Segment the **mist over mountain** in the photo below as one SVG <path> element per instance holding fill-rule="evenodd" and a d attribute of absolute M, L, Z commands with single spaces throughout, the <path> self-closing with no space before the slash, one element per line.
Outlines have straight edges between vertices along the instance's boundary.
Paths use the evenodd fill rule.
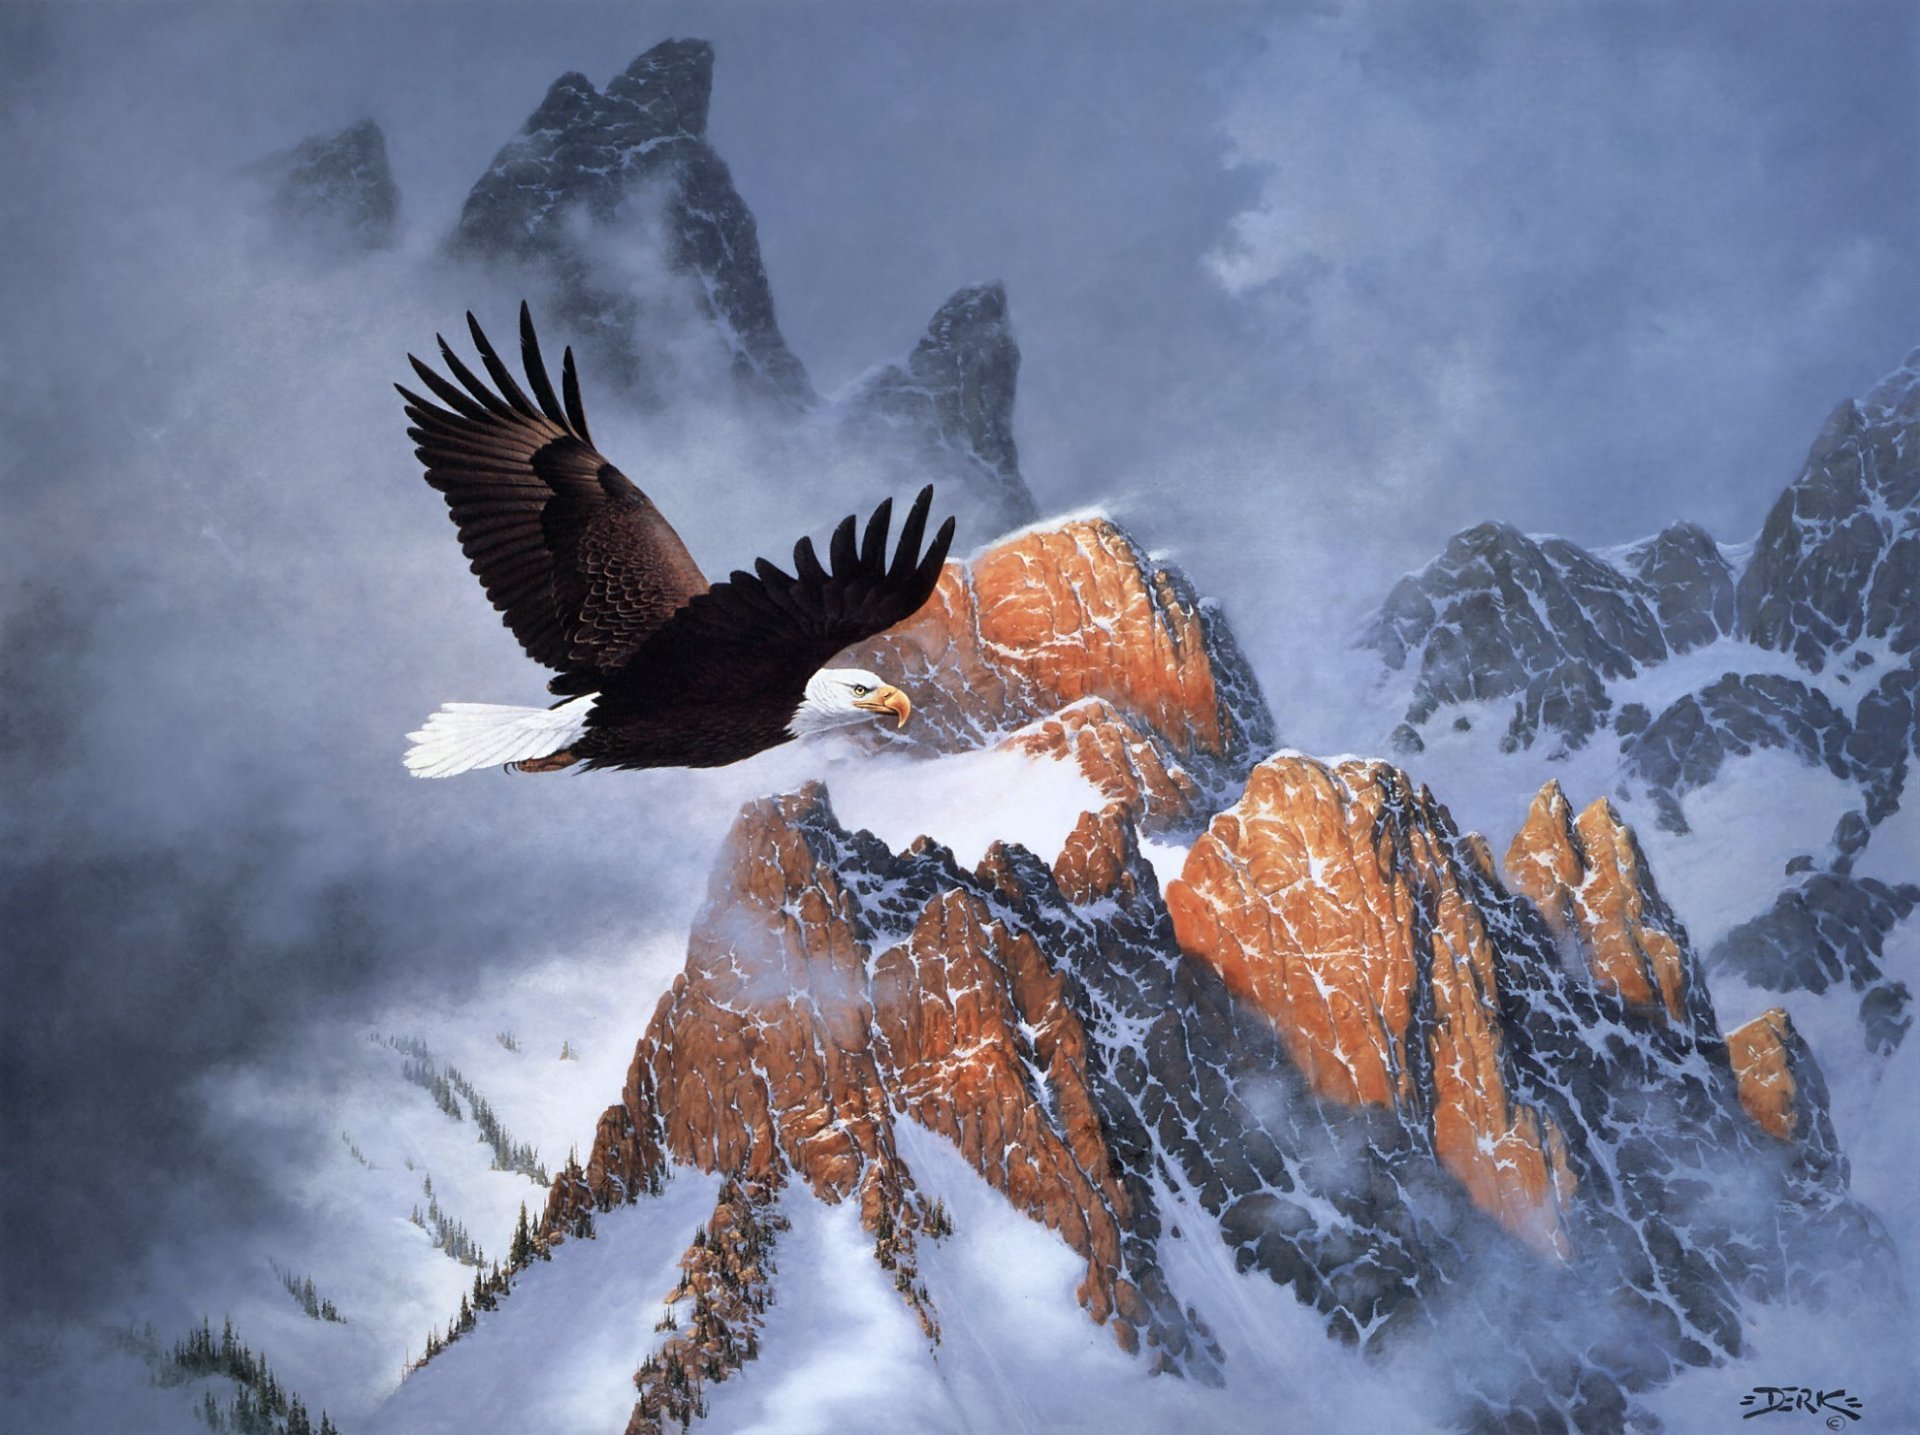
<path fill-rule="evenodd" d="M 1182 9 L 692 14 L 580 5 L 553 12 L 8 10 L 0 282 L 12 319 L 4 366 L 4 1031 L 9 1423 L 54 1429 L 433 1428 L 1247 1428 L 1291 1416 L 1353 1429 L 1694 1429 L 1794 1374 L 1904 1410 L 1913 1141 L 1915 392 L 1911 275 L 1904 10 L 1673 14 L 1629 42 L 1586 6 L 1528 20 L 1476 8 L 1257 16 Z M 500 340 L 526 297 L 551 354 L 572 343 L 600 443 L 668 513 L 711 575 L 930 480 L 963 536 L 932 605 L 858 655 L 913 690 L 913 725 L 705 774 L 410 783 L 400 736 L 444 699 L 534 701 L 539 686 L 461 564 L 387 385 L 470 309 Z"/>
<path fill-rule="evenodd" d="M 1413 756 L 1436 740 L 1456 763 L 1476 744 L 1483 763 L 1541 752 L 1548 764 L 1572 762 L 1677 838 L 1692 835 L 1689 815 L 1716 789 L 1756 781 L 1744 759 L 1773 753 L 1826 780 L 1845 810 L 1824 824 L 1784 794 L 1770 823 L 1794 848 L 1777 877 L 1777 896 L 1753 895 L 1754 910 L 1714 934 L 1707 961 L 1769 991 L 1851 989 L 1870 1047 L 1892 1048 L 1912 1025 L 1910 985 L 1885 969 L 1886 942 L 1920 903 L 1911 820 L 1900 817 L 1910 766 L 1920 752 L 1913 693 L 1920 689 L 1920 624 L 1913 601 L 1920 549 L 1920 350 L 1860 398 L 1837 407 L 1753 542 L 1731 547 L 1684 523 L 1604 554 L 1490 523 L 1455 536 L 1440 557 L 1396 585 L 1363 639 L 1409 696 L 1391 746 Z"/>

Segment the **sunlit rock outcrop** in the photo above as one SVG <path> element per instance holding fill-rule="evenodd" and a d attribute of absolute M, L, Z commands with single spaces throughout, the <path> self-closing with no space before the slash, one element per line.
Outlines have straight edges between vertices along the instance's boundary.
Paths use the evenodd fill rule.
<path fill-rule="evenodd" d="M 1687 952 L 1687 934 L 1660 896 L 1637 840 L 1606 798 L 1598 798 L 1576 818 L 1557 780 L 1543 785 L 1506 854 L 1504 868 L 1514 890 L 1532 899 L 1556 935 L 1575 942 L 1593 979 L 1636 1012 L 1660 1014 L 1673 1024 L 1705 1036 L 1715 1029 L 1711 1003 Z"/>
<path fill-rule="evenodd" d="M 891 1242 L 895 1264 L 929 1216 L 894 1136 L 897 1122 L 910 1119 L 953 1142 L 971 1166 L 1018 1208 L 1057 1232 L 1088 1264 L 1079 1300 L 1130 1351 L 1144 1344 L 1169 1366 L 1205 1374 L 1216 1358 L 1168 1293 L 1153 1254 L 1159 1224 L 1140 1176 L 1112 1150 L 1092 1083 L 1085 1011 L 1070 999 L 1071 977 L 1045 956 L 1033 931 L 1010 926 L 996 908 L 1033 880 L 1060 900 L 1045 870 L 1015 874 L 1022 861 L 997 847 L 976 878 L 960 872 L 944 849 L 921 843 L 900 856 L 835 822 L 818 786 L 745 809 L 716 868 L 706 910 L 691 939 L 688 960 L 639 1044 L 623 1100 L 602 1119 L 584 1184 L 554 1191 L 546 1226 L 564 1231 L 583 1202 L 606 1207 L 655 1181 L 660 1157 L 759 1180 L 793 1172 L 822 1200 L 858 1200 L 866 1228 Z M 1080 866 L 1091 874 L 1101 867 L 1089 851 Z"/>
<path fill-rule="evenodd" d="M 1849 1165 L 1831 1121 L 1827 1085 L 1817 1059 L 1783 1008 L 1772 1008 L 1728 1035 L 1727 1044 L 1742 1107 L 1764 1132 L 1787 1146 L 1811 1182 L 1824 1186 L 1846 1183 Z"/>
<path fill-rule="evenodd" d="M 1153 560 L 1117 526 L 1105 518 L 1082 518 L 1014 535 L 964 562 L 950 562 L 928 607 L 882 637 L 851 651 L 850 659 L 895 676 L 915 696 L 915 721 L 896 741 L 931 754 L 987 746 L 1085 700 L 1099 699 L 1132 730 L 1108 741 L 1112 755 L 1089 754 L 1093 781 L 1106 780 L 1119 747 L 1143 738 L 1158 747 L 1156 763 L 1177 789 L 1176 767 L 1209 796 L 1230 791 L 1273 741 L 1272 718 L 1222 613 L 1199 598 L 1179 570 Z M 1061 721 L 1079 729 L 1096 716 L 1084 711 Z"/>
<path fill-rule="evenodd" d="M 1569 1254 L 1559 1208 L 1573 1194 L 1562 1135 L 1552 1119 L 1513 1097 L 1501 1020 L 1499 958 L 1446 822 L 1429 795 L 1386 764 L 1348 762 L 1331 769 L 1306 758 L 1278 757 L 1257 767 L 1243 797 L 1196 842 L 1166 898 L 1181 948 L 1219 970 L 1229 989 L 1267 1016 L 1315 1093 L 1335 1101 L 1394 1107 L 1427 1130 L 1441 1162 L 1492 1216 L 1545 1252 Z"/>
<path fill-rule="evenodd" d="M 1782 1142 L 1748 1109 L 1719 1033 L 1676 1021 L 1662 990 L 1661 963 L 1675 966 L 1681 1014 L 1695 1018 L 1693 956 L 1677 926 L 1661 950 L 1658 898 L 1625 833 L 1601 819 L 1563 933 L 1497 881 L 1489 848 L 1397 768 L 1281 755 L 1257 766 L 1237 803 L 1214 818 L 1165 898 L 1138 841 L 1139 804 L 1120 800 L 1082 815 L 1054 861 L 996 844 L 971 873 L 924 838 L 899 854 L 837 822 L 819 786 L 747 805 L 719 859 L 686 962 L 638 1045 L 622 1098 L 601 1120 L 587 1164 L 556 1183 L 542 1228 L 550 1246 L 581 1232 L 583 1216 L 650 1195 L 676 1165 L 798 1186 L 827 1202 L 851 1202 L 930 1342 L 944 1329 L 940 1292 L 920 1275 L 925 1242 L 943 1237 L 936 1199 L 909 1158 L 908 1127 L 946 1141 L 970 1170 L 1084 1261 L 1078 1301 L 1128 1352 L 1201 1380 L 1229 1379 L 1206 1319 L 1169 1276 L 1171 1241 L 1223 1242 L 1244 1277 L 1285 1284 L 1340 1338 L 1387 1352 L 1457 1327 L 1486 1331 L 1530 1373 L 1520 1385 L 1489 1366 L 1446 1417 L 1471 1428 L 1518 1404 L 1535 1419 L 1605 1427 L 1625 1419 L 1635 1390 L 1740 1349 L 1740 1302 L 1859 1276 L 1876 1239 L 1830 1143 Z M 1647 1000 L 1564 956 L 1583 936 L 1581 901 L 1597 943 L 1635 933 Z M 1783 1060 L 1806 1093 L 1808 1058 L 1742 1038 L 1753 1093 Z M 1606 1290 L 1605 1308 L 1571 1340 L 1544 1312 Z M 1591 871 L 1635 890 L 1601 901 Z"/>

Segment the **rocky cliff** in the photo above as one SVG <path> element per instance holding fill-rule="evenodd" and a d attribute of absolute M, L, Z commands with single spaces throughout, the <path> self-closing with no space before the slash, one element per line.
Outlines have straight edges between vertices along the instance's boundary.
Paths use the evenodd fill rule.
<path fill-rule="evenodd" d="M 903 361 L 882 366 L 859 381 L 837 401 L 842 420 L 863 442 L 874 443 L 896 435 L 907 440 L 902 458 L 933 474 L 948 473 L 985 499 L 985 518 L 995 531 L 1032 522 L 1038 513 L 1018 465 L 1012 418 L 1020 356 L 1011 328 L 1004 286 L 994 283 L 962 289 L 939 308 L 921 340 Z"/>
<path fill-rule="evenodd" d="M 1272 716 L 1222 612 L 1199 598 L 1180 570 L 1155 560 L 1110 520 L 1094 517 L 1036 529 L 995 544 L 965 563 L 950 562 L 930 603 L 910 620 L 849 654 L 851 660 L 897 676 L 916 696 L 915 722 L 889 742 L 930 756 L 1007 742 L 1034 752 L 1072 753 L 1092 779 L 1120 799 L 1143 802 L 1156 828 L 1205 818 L 1204 800 L 1229 794 L 1274 741 Z"/>
<path fill-rule="evenodd" d="M 601 91 L 578 72 L 563 75 L 469 193 L 453 238 L 454 252 L 512 269 L 552 296 L 558 322 L 591 345 L 595 371 L 647 406 L 659 406 L 702 386 L 698 369 L 709 360 L 724 362 L 743 395 L 773 401 L 774 412 L 817 416 L 840 445 L 901 474 L 900 488 L 944 479 L 967 495 L 971 532 L 991 534 L 1028 522 L 1037 512 L 1019 465 L 1012 423 L 1020 356 L 1002 286 L 990 283 L 959 290 L 941 306 L 904 360 L 880 366 L 831 403 L 822 404 L 780 330 L 753 215 L 705 133 L 714 79 L 714 50 L 703 40 L 673 40 L 647 50 Z"/>
<path fill-rule="evenodd" d="M 1228 1378 L 1205 1321 L 1166 1274 L 1170 1192 L 1192 1190 L 1223 1241 L 1250 1277 L 1286 1283 L 1339 1335 L 1392 1353 L 1460 1321 L 1491 1324 L 1540 1381 L 1515 1388 L 1490 1375 L 1451 1418 L 1490 1429 L 1515 1401 L 1533 1417 L 1610 1425 L 1663 1372 L 1740 1349 L 1740 1295 L 1782 1293 L 1813 1279 L 1799 1249 L 1818 1240 L 1818 1265 L 1854 1271 L 1875 1247 L 1871 1221 L 1847 1201 L 1844 1166 L 1805 1155 L 1818 1114 L 1783 1128 L 1776 1077 L 1795 1060 L 1741 1044 L 1739 1079 L 1716 1035 L 1679 1032 L 1665 1006 L 1623 1000 L 1600 968 L 1569 977 L 1545 919 L 1498 888 L 1483 846 L 1452 832 L 1443 809 L 1395 768 L 1281 757 L 1259 767 L 1241 802 L 1216 820 L 1164 901 L 1122 808 L 1087 814 L 1054 862 L 998 846 L 971 872 L 931 843 L 897 853 L 838 824 L 820 787 L 749 805 L 720 857 L 684 971 L 661 1001 L 579 1180 L 556 1182 L 544 1229 L 555 1243 L 586 1214 L 645 1197 L 681 1164 L 764 1182 L 793 1176 L 822 1201 L 851 1201 L 931 1342 L 941 1331 L 940 1293 L 919 1279 L 915 1253 L 935 1222 L 900 1130 L 908 1123 L 946 1138 L 976 1173 L 1085 1261 L 1077 1296 L 1090 1317 L 1161 1369 L 1211 1381 Z M 1619 1312 L 1596 1349 L 1571 1348 L 1550 1323 L 1504 1308 L 1517 1278 L 1548 1302 L 1603 1288 Z M 1598 945 L 1628 940 L 1601 916 L 1591 929 Z M 1674 949 L 1683 983 L 1694 977 L 1683 942 Z M 1740 1195 L 1721 1204 L 1707 1194 L 1724 1181 Z"/>
<path fill-rule="evenodd" d="M 1519 697 L 1513 736 L 1530 743 L 1544 731 L 1576 744 L 1592 734 L 1611 705 L 1606 684 L 1728 637 L 1789 655 L 1812 675 L 1840 660 L 1856 675 L 1878 666 L 1904 670 L 1920 645 L 1920 622 L 1910 596 L 1920 577 L 1920 447 L 1913 442 L 1920 419 L 1920 350 L 1863 399 L 1840 405 L 1747 551 L 1721 547 L 1695 525 L 1679 523 L 1638 544 L 1598 555 L 1562 538 L 1524 536 L 1505 524 L 1488 523 L 1456 535 L 1437 559 L 1398 583 L 1362 639 L 1390 670 L 1412 678 L 1406 721 L 1413 737 L 1441 708 L 1471 701 Z M 1551 685 L 1565 689 L 1575 680 L 1597 679 L 1595 701 L 1540 724 L 1540 697 Z"/>
<path fill-rule="evenodd" d="M 1053 858 L 998 843 L 970 870 L 925 838 L 899 852 L 840 823 L 820 785 L 748 804 L 718 858 L 682 972 L 659 1002 L 585 1161 L 556 1180 L 541 1229 L 549 1250 L 591 1231 L 594 1217 L 655 1196 L 680 1168 L 719 1173 L 764 1194 L 781 1184 L 856 1210 L 876 1261 L 932 1346 L 952 1316 L 923 1258 L 947 1227 L 915 1142 L 938 1137 L 980 1180 L 1075 1253 L 1085 1314 L 1155 1369 L 1212 1384 L 1233 1376 L 1208 1319 L 1174 1274 L 1195 1242 L 1225 1249 L 1244 1278 L 1286 1286 L 1338 1337 L 1389 1359 L 1431 1359 L 1465 1328 L 1492 1340 L 1444 1418 L 1466 1429 L 1614 1428 L 1632 1412 L 1636 1391 L 1741 1349 L 1742 1300 L 1818 1292 L 1822 1279 L 1862 1280 L 1878 1246 L 1873 1220 L 1850 1200 L 1809 1052 L 1770 1030 L 1722 1039 L 1687 934 L 1663 904 L 1638 843 L 1603 800 L 1577 818 L 1557 787 L 1543 791 L 1509 854 L 1510 894 L 1487 848 L 1406 772 L 1385 763 L 1268 756 L 1225 798 L 1175 773 L 1231 771 L 1264 714 L 1222 675 L 1200 605 L 1105 522 L 1084 521 L 1018 537 L 947 576 L 940 605 L 897 652 L 922 655 L 937 748 L 1016 744 L 1107 769 L 1121 797 L 1084 813 Z M 756 1311 L 780 1298 L 778 1279 L 699 1309 L 702 1334 L 640 1350 L 635 1430 L 702 1409 L 702 1383 L 753 1374 L 737 1352 L 762 1341 Z M 1141 851 L 1139 825 L 1165 802 L 1213 814 L 1166 890 Z M 1572 1326 L 1553 1314 L 1569 1304 L 1598 1311 Z"/>
<path fill-rule="evenodd" d="M 1822 990 L 1842 978 L 1857 991 L 1871 1044 L 1889 1050 L 1911 1023 L 1909 988 L 1884 970 L 1884 942 L 1920 899 L 1911 883 L 1855 873 L 1882 825 L 1896 813 L 1920 745 L 1915 696 L 1920 680 L 1920 350 L 1865 396 L 1838 407 L 1751 545 L 1726 549 L 1693 525 L 1678 524 L 1643 542 L 1602 555 L 1491 523 L 1455 536 L 1440 557 L 1396 586 L 1365 636 L 1406 703 L 1392 745 L 1403 754 L 1425 753 L 1438 733 L 1485 720 L 1472 704 L 1511 703 L 1500 749 L 1520 775 L 1530 751 L 1551 763 L 1596 748 L 1613 769 L 1600 779 L 1666 831 L 1688 834 L 1695 795 L 1722 789 L 1740 759 L 1772 752 L 1829 775 L 1855 807 L 1833 828 L 1805 832 L 1806 861 L 1769 907 L 1713 935 L 1708 961 L 1773 991 Z M 1799 820 L 1786 798 L 1780 820 Z"/>
<path fill-rule="evenodd" d="M 1605 798 L 1598 798 L 1576 818 L 1558 782 L 1550 780 L 1537 795 L 1525 823 L 1510 845 L 1504 865 L 1512 889 L 1532 900 L 1556 937 L 1574 944 L 1592 978 L 1637 1013 L 1652 1013 L 1698 1037 L 1710 1037 L 1716 1023 L 1704 983 L 1686 956 L 1687 937 L 1676 917 L 1664 903 L 1637 840 Z"/>
<path fill-rule="evenodd" d="M 802 406 L 814 397 L 804 371 L 779 330 L 753 218 L 705 134 L 713 79 L 713 50 L 704 40 L 672 40 L 641 54 L 601 91 L 577 71 L 562 75 L 469 193 L 453 237 L 456 252 L 511 266 L 555 285 L 559 322 L 592 342 L 594 364 L 644 398 L 658 403 L 671 385 L 672 348 L 685 324 L 680 304 L 699 314 L 744 389 Z M 668 290 L 610 257 L 623 250 L 641 264 L 653 255 L 684 282 Z"/>
<path fill-rule="evenodd" d="M 1920 645 L 1920 605 L 1913 599 L 1920 582 L 1920 455 L 1914 441 L 1920 430 L 1920 349 L 1862 399 L 1841 403 L 1817 438 L 1800 473 L 1769 514 L 1737 586 L 1738 629 L 1762 647 L 1790 652 L 1815 673 L 1837 656 L 1850 655 L 1863 643 L 1883 643 L 1888 653 L 1910 659 Z"/>
<path fill-rule="evenodd" d="M 309 137 L 290 151 L 264 159 L 255 170 L 272 184 L 271 205 L 277 219 L 308 243 L 354 251 L 382 248 L 392 243 L 399 206 L 399 191 L 390 171 L 384 133 L 370 118 L 333 134 Z"/>

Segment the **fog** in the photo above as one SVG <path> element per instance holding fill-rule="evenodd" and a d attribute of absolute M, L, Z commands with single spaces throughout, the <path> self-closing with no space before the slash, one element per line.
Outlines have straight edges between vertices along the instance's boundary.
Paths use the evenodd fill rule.
<path fill-rule="evenodd" d="M 15 5 L 0 7 L 0 568 L 4 949 L 5 1282 L 17 1314 L 113 1316 L 154 1243 L 181 1222 L 270 1222 L 281 1194 L 202 1115 L 206 1073 L 294 1048 L 307 1025 L 462 989 L 487 969 L 684 930 L 715 840 L 741 799 L 805 769 L 791 754 L 733 772 L 410 782 L 398 763 L 404 733 L 443 700 L 539 701 L 540 681 L 478 593 L 412 455 L 392 383 L 470 308 L 504 332 L 522 295 L 506 280 L 440 257 L 464 193 L 562 70 L 603 81 L 663 37 L 701 35 L 718 51 L 710 137 L 755 216 L 784 334 L 824 394 L 908 350 L 943 297 L 967 282 L 1005 280 L 1024 363 L 1015 422 L 1025 475 L 1044 513 L 1100 502 L 1224 601 L 1289 734 L 1337 740 L 1343 634 L 1454 530 L 1490 516 L 1598 546 L 1693 518 L 1729 542 L 1751 537 L 1831 406 L 1865 389 L 1920 338 L 1919 11 L 1910 5 L 1114 6 L 359 6 Z M 810 454 L 719 403 L 646 418 L 582 378 L 598 441 L 669 513 L 710 575 L 825 527 L 878 489 L 866 470 L 784 472 Z M 270 222 L 256 161 L 370 114 L 384 127 L 403 206 L 396 247 L 349 263 Z"/>

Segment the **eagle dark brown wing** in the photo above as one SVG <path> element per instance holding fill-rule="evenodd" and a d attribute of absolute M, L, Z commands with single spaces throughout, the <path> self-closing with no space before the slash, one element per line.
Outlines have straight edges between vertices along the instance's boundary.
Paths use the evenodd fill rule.
<path fill-rule="evenodd" d="M 563 355 L 563 401 L 556 396 L 542 359 L 528 308 L 523 302 L 520 315 L 522 362 L 533 397 L 522 391 L 470 313 L 471 335 L 493 389 L 471 372 L 441 338 L 440 355 L 458 386 L 410 355 L 413 368 L 443 408 L 399 385 L 428 483 L 443 493 L 471 568 L 529 657 L 564 674 L 550 685 L 557 692 L 590 692 L 623 666 L 683 604 L 709 586 L 675 531 L 644 493 L 596 451 L 587 430 L 571 350 Z"/>
<path fill-rule="evenodd" d="M 892 500 L 880 503 L 856 544 L 856 517 L 848 515 L 831 536 L 828 567 L 823 567 L 809 538 L 795 544 L 793 575 L 760 558 L 753 573 L 739 571 L 686 604 L 667 621 L 605 692 L 588 721 L 593 728 L 616 728 L 629 718 L 675 702 L 758 711 L 778 730 L 790 719 L 812 674 L 843 648 L 886 630 L 915 613 L 933 593 L 952 539 L 955 521 L 947 518 L 923 553 L 922 546 L 932 495 L 931 486 L 920 491 L 904 523 L 891 562 L 886 551 Z"/>

